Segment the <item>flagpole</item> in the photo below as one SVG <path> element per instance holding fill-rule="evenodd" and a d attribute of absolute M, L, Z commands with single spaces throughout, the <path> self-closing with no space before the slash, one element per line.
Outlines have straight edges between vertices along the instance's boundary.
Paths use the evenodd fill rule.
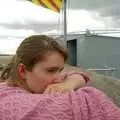
<path fill-rule="evenodd" d="M 67 0 L 64 0 L 64 24 L 63 22 L 64 26 L 64 39 L 65 45 L 67 48 L 67 10 L 66 12 L 67 4 Z"/>

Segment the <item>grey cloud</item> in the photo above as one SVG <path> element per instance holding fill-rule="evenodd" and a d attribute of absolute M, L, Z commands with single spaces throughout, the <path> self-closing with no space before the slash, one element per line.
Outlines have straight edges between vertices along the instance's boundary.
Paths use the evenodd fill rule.
<path fill-rule="evenodd" d="M 119 12 L 120 10 L 120 0 L 70 0 L 68 3 L 68 7 L 72 9 L 82 9 L 95 12 L 95 11 L 100 13 L 100 15 L 104 17 L 108 16 L 117 17 L 119 18 L 120 14 Z"/>
<path fill-rule="evenodd" d="M 93 10 L 97 9 L 102 8 L 116 4 L 116 5 L 119 4 L 120 6 L 120 0 L 69 0 L 68 3 L 68 7 L 72 8 L 73 9 L 82 9 Z"/>
<path fill-rule="evenodd" d="M 120 23 L 120 12 L 119 14 L 120 8 L 120 1 L 119 4 L 114 4 L 107 6 L 103 8 L 100 8 L 99 11 L 99 16 L 102 18 L 110 18 L 109 21 L 109 22 L 111 25 L 111 27 L 114 27 L 119 28 L 120 26 L 119 27 Z"/>
<path fill-rule="evenodd" d="M 107 24 L 107 19 L 108 17 L 112 19 L 109 19 L 109 22 L 112 27 L 119 27 L 120 23 L 120 0 L 69 0 L 68 3 L 68 8 L 73 9 L 78 9 L 87 10 L 91 12 L 97 12 L 99 16 L 98 17 L 98 18 L 96 16 L 96 19 L 99 19 L 99 18 L 104 19 L 104 17 L 106 21 L 105 21 Z"/>
<path fill-rule="evenodd" d="M 42 23 L 32 20 L 27 20 L 27 24 L 23 24 L 19 22 L 15 22 L 12 24 L 3 24 L 3 23 L 0 25 L 9 29 L 30 29 L 35 30 L 33 31 L 40 33 L 38 32 L 43 32 L 48 30 L 51 29 L 55 28 L 58 26 L 54 23 Z"/>
<path fill-rule="evenodd" d="M 116 18 L 120 18 L 120 11 L 119 13 L 120 9 L 120 4 L 114 4 L 105 8 L 101 8 L 100 11 L 100 15 L 104 17 L 106 17 L 111 16 Z"/>

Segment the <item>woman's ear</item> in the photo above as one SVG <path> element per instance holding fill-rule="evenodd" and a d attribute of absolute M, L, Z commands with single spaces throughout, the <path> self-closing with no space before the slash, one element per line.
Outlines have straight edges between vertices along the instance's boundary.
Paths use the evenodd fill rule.
<path fill-rule="evenodd" d="M 26 66 L 22 63 L 20 63 L 20 65 L 19 63 L 17 67 L 18 75 L 24 79 L 27 77 L 25 77 L 26 75 Z"/>

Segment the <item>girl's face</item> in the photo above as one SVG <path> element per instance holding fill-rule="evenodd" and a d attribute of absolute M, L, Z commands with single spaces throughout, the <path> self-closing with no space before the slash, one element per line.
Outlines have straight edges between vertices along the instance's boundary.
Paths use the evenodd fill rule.
<path fill-rule="evenodd" d="M 54 83 L 54 81 L 57 81 L 55 80 L 60 79 L 60 72 L 63 70 L 64 66 L 64 59 L 62 55 L 60 53 L 53 51 L 54 52 L 49 52 L 46 56 L 44 60 L 37 63 L 33 68 L 31 72 L 26 70 L 25 77 L 27 85 L 30 91 L 32 91 L 34 93 L 43 93 L 46 87 L 50 84 Z"/>

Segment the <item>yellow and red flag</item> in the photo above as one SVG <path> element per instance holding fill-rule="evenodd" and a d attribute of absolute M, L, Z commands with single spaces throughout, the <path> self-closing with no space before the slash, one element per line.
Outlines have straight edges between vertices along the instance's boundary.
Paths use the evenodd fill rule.
<path fill-rule="evenodd" d="M 28 0 L 36 4 L 38 4 L 44 7 L 52 10 L 56 12 L 60 12 L 60 9 L 62 5 L 62 0 Z"/>

